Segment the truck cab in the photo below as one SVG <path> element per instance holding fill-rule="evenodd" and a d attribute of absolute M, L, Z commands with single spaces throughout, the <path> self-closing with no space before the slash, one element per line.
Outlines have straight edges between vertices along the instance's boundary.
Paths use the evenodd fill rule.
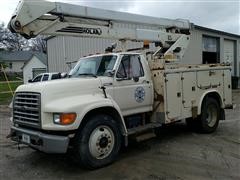
<path fill-rule="evenodd" d="M 149 66 L 148 66 L 144 56 L 139 53 L 110 53 L 112 54 L 97 55 L 84 58 L 80 59 L 76 66 L 71 70 L 70 75 L 69 73 L 70 78 L 79 78 L 88 76 L 92 76 L 101 80 L 102 85 L 105 89 L 106 93 L 117 103 L 120 109 L 123 116 L 134 114 L 141 112 L 147 112 L 152 110 L 153 98 L 153 86 Z"/>

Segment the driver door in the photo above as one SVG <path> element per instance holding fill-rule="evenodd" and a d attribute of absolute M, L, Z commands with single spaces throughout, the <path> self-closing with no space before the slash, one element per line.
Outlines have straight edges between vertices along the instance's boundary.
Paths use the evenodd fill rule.
<path fill-rule="evenodd" d="M 127 115 L 150 111 L 152 107 L 152 87 L 150 83 L 151 81 L 145 72 L 142 63 L 143 65 L 140 55 L 136 54 L 132 54 L 130 55 L 124 55 L 122 58 L 117 70 L 113 85 L 114 85 L 114 99 L 119 106 L 121 110 L 123 115 Z"/>

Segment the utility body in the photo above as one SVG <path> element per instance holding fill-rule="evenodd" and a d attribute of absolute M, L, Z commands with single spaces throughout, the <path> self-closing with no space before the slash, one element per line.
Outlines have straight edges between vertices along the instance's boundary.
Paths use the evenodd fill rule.
<path fill-rule="evenodd" d="M 195 127 L 201 132 L 210 133 L 216 130 L 220 119 L 224 119 L 224 108 L 232 108 L 231 79 L 231 69 L 229 64 L 182 65 L 178 62 L 183 58 L 189 42 L 191 25 L 187 20 L 172 20 L 156 18 L 152 18 L 150 22 L 148 17 L 60 3 L 41 1 L 34 2 L 30 1 L 21 1 L 9 24 L 10 31 L 19 33 L 29 39 L 39 34 L 82 36 L 117 39 L 121 41 L 121 51 L 114 51 L 114 46 L 107 48 L 107 53 L 94 55 L 81 58 L 66 79 L 22 85 L 17 88 L 13 102 L 13 110 L 11 136 L 13 140 L 27 144 L 31 147 L 47 153 L 66 153 L 71 146 L 76 159 L 88 168 L 98 168 L 113 162 L 116 158 L 121 146 L 128 143 L 128 137 L 133 136 L 144 137 L 144 133 L 154 130 L 157 135 L 160 126 L 173 123 L 186 118 L 188 124 Z M 156 30 L 120 28 L 116 25 L 120 22 L 126 22 L 134 24 L 147 24 L 151 23 L 156 25 Z M 127 41 L 137 41 L 144 42 L 144 46 L 134 50 L 128 50 L 125 45 Z M 154 43 L 154 48 L 149 48 L 149 43 Z"/>

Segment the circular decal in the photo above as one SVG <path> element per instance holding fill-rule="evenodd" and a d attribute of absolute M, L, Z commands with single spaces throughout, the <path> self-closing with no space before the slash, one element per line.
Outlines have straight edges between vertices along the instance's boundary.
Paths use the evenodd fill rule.
<path fill-rule="evenodd" d="M 143 102 L 145 97 L 145 91 L 143 87 L 137 87 L 135 91 L 135 100 L 139 103 Z"/>

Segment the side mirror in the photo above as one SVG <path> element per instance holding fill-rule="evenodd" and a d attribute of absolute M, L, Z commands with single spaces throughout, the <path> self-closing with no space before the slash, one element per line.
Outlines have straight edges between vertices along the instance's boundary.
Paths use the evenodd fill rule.
<path fill-rule="evenodd" d="M 28 79 L 28 83 L 32 83 L 33 82 L 31 78 L 29 81 Z"/>
<path fill-rule="evenodd" d="M 64 73 L 61 73 L 60 77 L 62 78 L 66 78 L 68 74 L 66 72 L 62 72 Z"/>
<path fill-rule="evenodd" d="M 108 77 L 113 77 L 115 73 L 115 70 L 108 70 L 104 73 L 106 73 Z"/>

